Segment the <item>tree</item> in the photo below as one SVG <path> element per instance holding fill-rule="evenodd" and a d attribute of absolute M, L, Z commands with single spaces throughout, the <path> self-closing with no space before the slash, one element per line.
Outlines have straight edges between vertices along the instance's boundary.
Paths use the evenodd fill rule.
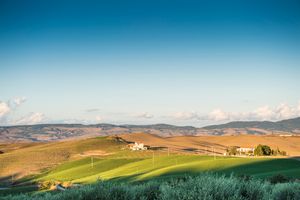
<path fill-rule="evenodd" d="M 277 146 L 276 150 L 272 149 L 272 151 L 271 155 L 275 156 L 282 155 L 280 156 L 285 156 L 288 154 L 284 151 L 281 151 Z"/>
<path fill-rule="evenodd" d="M 263 155 L 263 151 L 262 146 L 260 143 L 255 149 L 254 151 L 254 155 L 257 156 L 262 156 Z"/>
<path fill-rule="evenodd" d="M 259 144 L 255 149 L 254 151 L 254 155 L 259 156 L 271 155 L 272 150 L 271 149 L 269 146 L 265 145 L 263 145 Z"/>
<path fill-rule="evenodd" d="M 278 175 L 275 175 L 269 178 L 269 180 L 272 184 L 283 183 L 288 182 L 290 179 L 287 177 L 281 174 L 276 174 Z"/>
<path fill-rule="evenodd" d="M 263 145 L 263 149 L 264 155 L 271 155 L 271 148 L 269 146 L 265 145 Z"/>
<path fill-rule="evenodd" d="M 237 153 L 237 147 L 235 146 L 230 146 L 229 148 L 228 146 L 227 153 L 229 155 L 236 155 Z"/>

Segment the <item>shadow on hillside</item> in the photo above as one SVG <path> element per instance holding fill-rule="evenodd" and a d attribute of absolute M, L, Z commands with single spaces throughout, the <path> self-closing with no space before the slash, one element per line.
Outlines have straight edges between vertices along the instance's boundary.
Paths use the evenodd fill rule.
<path fill-rule="evenodd" d="M 5 176 L 0 177 L 0 187 L 7 186 L 12 186 L 18 184 L 18 180 L 15 178 L 20 176 L 20 173 L 15 173 Z"/>
<path fill-rule="evenodd" d="M 289 158 L 294 159 L 300 161 L 300 156 L 293 156 Z"/>
<path fill-rule="evenodd" d="M 274 159 L 257 161 L 250 163 L 242 164 L 230 167 L 223 167 L 222 165 L 212 170 L 206 170 L 200 171 L 197 169 L 179 169 L 181 168 L 176 169 L 171 172 L 167 172 L 159 175 L 160 177 L 169 176 L 175 176 L 184 174 L 193 175 L 198 175 L 204 172 L 212 172 L 220 174 L 229 175 L 247 175 L 252 176 L 256 178 L 266 178 L 271 176 L 281 174 L 293 178 L 300 178 L 300 162 L 296 160 L 285 158 Z M 220 157 L 218 157 L 212 162 L 218 162 L 218 158 L 220 161 Z M 247 158 L 250 159 L 252 158 Z"/>
<path fill-rule="evenodd" d="M 195 145 L 204 147 L 209 148 L 216 147 L 221 149 L 225 149 L 228 147 L 217 143 L 208 142 L 200 141 L 194 141 L 193 144 L 195 144 Z"/>
<path fill-rule="evenodd" d="M 150 146 L 149 149 L 150 150 L 158 151 L 159 150 L 167 150 L 168 148 L 164 146 Z"/>
<path fill-rule="evenodd" d="M 178 165 L 179 167 L 174 169 L 170 172 L 163 173 L 158 176 L 147 177 L 146 179 L 140 180 L 140 177 L 150 172 L 157 170 L 157 168 L 142 173 L 138 173 L 128 176 L 121 176 L 110 179 L 105 181 L 129 182 L 136 183 L 147 181 L 150 180 L 162 180 L 168 178 L 177 177 L 179 178 L 187 175 L 191 176 L 195 176 L 203 173 L 210 172 L 218 174 L 223 174 L 227 176 L 234 175 L 239 176 L 243 175 L 252 176 L 255 178 L 267 178 L 279 174 L 294 178 L 300 178 L 300 162 L 294 159 L 285 158 L 271 159 L 266 159 L 256 160 L 251 163 L 242 164 L 229 167 L 222 166 L 223 161 L 226 159 L 235 159 L 234 157 L 230 158 L 216 157 L 216 160 L 212 160 L 212 163 L 208 164 L 214 166 L 213 162 L 216 162 L 216 167 L 211 170 L 205 170 L 205 167 L 201 166 L 201 160 L 199 163 L 199 169 L 194 167 L 189 169 L 190 168 L 180 168 L 180 164 Z M 6 177 L 0 177 L 0 180 L 9 180 L 10 176 Z M 101 177 L 99 175 L 99 181 L 102 181 Z M 34 182 L 31 186 L 37 185 Z M 251 159 L 250 157 L 246 159 Z M 205 165 L 205 162 L 202 163 Z M 0 191 L 0 193 L 4 191 Z"/>
<path fill-rule="evenodd" d="M 242 176 L 246 175 L 255 178 L 264 179 L 279 174 L 287 176 L 293 178 L 300 178 L 300 163 L 299 161 L 287 158 L 277 158 L 279 159 L 262 160 L 251 163 L 242 164 L 230 167 L 224 168 L 221 164 L 219 167 L 212 170 L 199 170 L 194 168 L 190 169 L 184 168 L 180 169 L 180 168 L 170 171 L 172 172 L 167 172 L 163 173 L 158 176 L 147 177 L 147 178 L 141 180 L 140 177 L 150 172 L 157 170 L 156 168 L 143 173 L 139 173 L 128 176 L 121 176 L 110 179 L 105 181 L 131 182 L 141 182 L 155 179 L 163 179 L 173 177 L 179 177 L 188 175 L 191 176 L 196 176 L 202 173 L 206 173 L 209 172 L 229 176 L 231 175 Z M 223 161 L 222 157 L 217 157 L 213 162 Z M 201 162 L 198 163 L 201 165 Z M 101 180 L 101 177 L 98 178 Z M 234 157 L 231 159 L 235 159 Z M 296 174 L 293 173 L 296 172 Z"/>

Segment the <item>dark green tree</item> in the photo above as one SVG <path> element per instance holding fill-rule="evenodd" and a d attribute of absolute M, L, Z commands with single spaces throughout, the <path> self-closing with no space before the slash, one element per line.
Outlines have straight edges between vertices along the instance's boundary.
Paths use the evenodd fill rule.
<path fill-rule="evenodd" d="M 272 150 L 271 149 L 269 146 L 265 145 L 263 145 L 263 149 L 264 155 L 271 155 Z"/>
<path fill-rule="evenodd" d="M 231 146 L 227 148 L 227 154 L 230 155 L 237 155 L 237 147 L 235 146 Z"/>
<path fill-rule="evenodd" d="M 271 149 L 269 146 L 265 145 L 263 145 L 259 144 L 255 149 L 254 151 L 254 155 L 259 156 L 271 155 L 272 150 Z"/>

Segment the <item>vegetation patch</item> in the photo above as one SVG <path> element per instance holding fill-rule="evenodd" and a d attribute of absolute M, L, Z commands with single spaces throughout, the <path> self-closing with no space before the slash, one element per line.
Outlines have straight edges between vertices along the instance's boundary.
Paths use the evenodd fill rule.
<path fill-rule="evenodd" d="M 285 199 L 294 200 L 300 199 L 300 183 L 293 182 L 285 183 L 280 183 L 273 185 L 266 181 L 251 179 L 243 179 L 233 176 L 227 177 L 214 174 L 206 174 L 208 173 L 195 176 L 181 176 L 156 180 L 133 183 L 124 182 L 122 183 L 110 181 L 101 181 L 92 185 L 88 185 L 60 192 L 52 192 L 33 194 L 26 194 L 2 197 L 0 199 L 5 200 L 61 200 L 77 199 L 80 200 L 92 199 L 107 200 L 154 200 L 158 199 L 167 200 L 188 200 L 192 199 L 219 200 L 242 200 L 281 200 Z"/>

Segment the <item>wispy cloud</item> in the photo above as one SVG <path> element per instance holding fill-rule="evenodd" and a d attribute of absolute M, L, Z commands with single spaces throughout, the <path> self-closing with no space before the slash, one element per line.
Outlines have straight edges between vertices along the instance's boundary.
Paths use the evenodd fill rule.
<path fill-rule="evenodd" d="M 14 124 L 23 125 L 29 125 L 33 124 L 46 123 L 47 121 L 47 120 L 46 116 L 42 113 L 31 113 L 27 115 L 23 117 L 22 117 L 14 122 Z"/>
<path fill-rule="evenodd" d="M 204 120 L 205 118 L 209 120 L 218 121 L 229 120 L 230 118 L 230 113 L 225 112 L 220 109 L 215 109 L 206 116 L 204 116 Z"/>
<path fill-rule="evenodd" d="M 17 97 L 9 101 L 12 102 L 13 105 L 17 107 L 24 103 L 27 99 L 26 97 Z"/>
<path fill-rule="evenodd" d="M 97 112 L 101 110 L 97 108 L 92 108 L 90 109 L 86 109 L 85 111 L 89 113 L 93 112 Z"/>
<path fill-rule="evenodd" d="M 300 103 L 296 106 L 291 106 L 287 104 L 283 103 L 275 107 L 271 107 L 267 105 L 266 106 L 258 107 L 258 108 L 248 112 L 227 112 L 221 109 L 215 109 L 207 114 L 200 114 L 196 112 L 178 112 L 171 115 L 172 118 L 178 120 L 200 120 L 217 121 L 221 121 L 244 120 L 281 120 L 290 118 L 299 117 L 300 115 Z"/>
<path fill-rule="evenodd" d="M 102 122 L 104 118 L 100 116 L 96 116 L 95 119 L 96 122 Z"/>
<path fill-rule="evenodd" d="M 4 119 L 4 118 L 8 117 L 9 114 L 14 110 L 15 110 L 22 104 L 26 101 L 26 98 L 24 97 L 15 97 L 17 98 L 9 99 L 9 100 L 5 102 L 6 101 L 0 101 L 0 120 L 3 121 Z"/>
<path fill-rule="evenodd" d="M 199 115 L 195 112 L 177 112 L 171 115 L 171 117 L 172 117 L 179 120 L 187 120 L 198 119 L 199 117 Z"/>
<path fill-rule="evenodd" d="M 13 119 L 12 117 L 12 113 L 18 109 L 27 99 L 26 97 L 16 97 L 4 102 L 5 101 L 0 101 L 0 124 L 7 125 L 26 125 L 31 124 L 46 123 L 49 121 L 48 120 L 44 114 L 39 112 L 32 112 L 24 116 L 17 119 Z"/>
<path fill-rule="evenodd" d="M 141 112 L 143 113 L 138 113 L 134 115 L 136 118 L 140 118 L 149 119 L 155 117 L 153 115 L 147 112 Z"/>
<path fill-rule="evenodd" d="M 0 119 L 6 116 L 11 110 L 11 109 L 8 104 L 8 103 L 0 101 Z"/>

